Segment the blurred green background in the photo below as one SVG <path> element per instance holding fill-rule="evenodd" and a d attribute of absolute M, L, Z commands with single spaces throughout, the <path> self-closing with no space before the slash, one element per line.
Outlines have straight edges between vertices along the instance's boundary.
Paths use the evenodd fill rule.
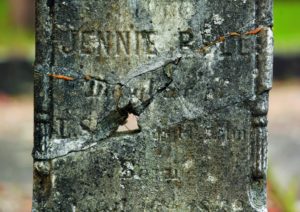
<path fill-rule="evenodd" d="M 299 25 L 300 17 L 300 0 L 274 0 L 274 27 L 275 49 L 275 53 L 280 54 L 295 54 L 300 53 L 300 23 Z"/>
<path fill-rule="evenodd" d="M 30 211 L 31 207 L 32 185 L 32 160 L 30 155 L 32 147 L 33 115 L 33 95 L 32 64 L 34 60 L 35 50 L 34 45 L 35 41 L 34 32 L 34 0 L 0 0 L 0 122 L 0 212 L 15 212 Z M 274 75 L 274 87 L 270 96 L 269 129 L 269 163 L 268 188 L 268 204 L 269 212 L 296 212 L 300 210 L 300 100 L 300 0 L 274 0 L 274 26 L 275 52 Z"/>

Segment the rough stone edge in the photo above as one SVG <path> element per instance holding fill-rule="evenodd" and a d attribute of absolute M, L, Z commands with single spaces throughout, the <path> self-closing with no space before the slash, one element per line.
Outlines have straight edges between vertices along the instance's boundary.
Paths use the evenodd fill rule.
<path fill-rule="evenodd" d="M 250 186 L 248 189 L 248 195 L 250 203 L 254 210 L 260 212 L 267 212 L 267 194 L 266 190 L 267 168 L 267 155 L 268 135 L 267 126 L 268 122 L 267 118 L 269 98 L 269 92 L 272 88 L 273 68 L 273 34 L 272 30 L 273 22 L 273 0 L 256 0 L 256 23 L 257 27 L 263 27 L 263 30 L 258 33 L 256 46 L 257 50 L 256 65 L 256 94 L 254 100 L 251 105 L 252 117 L 252 139 L 250 148 L 252 165 L 251 181 Z"/>

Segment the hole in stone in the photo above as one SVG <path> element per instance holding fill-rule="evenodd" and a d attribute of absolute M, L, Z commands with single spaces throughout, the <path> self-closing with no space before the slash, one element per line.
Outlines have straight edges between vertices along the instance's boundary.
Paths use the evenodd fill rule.
<path fill-rule="evenodd" d="M 117 132 L 130 132 L 139 131 L 140 129 L 138 125 L 138 116 L 137 116 L 132 113 L 128 113 L 128 116 L 126 120 L 123 125 L 120 125 L 117 130 Z"/>

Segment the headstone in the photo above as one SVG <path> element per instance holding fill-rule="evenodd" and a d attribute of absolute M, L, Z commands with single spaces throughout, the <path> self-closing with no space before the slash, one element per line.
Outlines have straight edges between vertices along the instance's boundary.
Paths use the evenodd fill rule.
<path fill-rule="evenodd" d="M 268 95 L 272 82 L 272 0 L 231 0 L 227 1 L 211 0 L 118 0 L 114 1 L 104 0 L 38 0 L 37 5 L 37 55 L 34 75 L 35 81 L 35 140 L 33 153 L 34 161 L 34 186 L 33 211 L 206 211 L 266 211 L 266 164 Z M 135 117 L 139 126 L 135 129 L 119 130 L 129 115 Z"/>

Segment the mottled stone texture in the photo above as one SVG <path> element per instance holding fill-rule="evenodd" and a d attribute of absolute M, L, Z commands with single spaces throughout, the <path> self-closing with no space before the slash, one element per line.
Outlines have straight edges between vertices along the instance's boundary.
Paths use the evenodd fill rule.
<path fill-rule="evenodd" d="M 268 94 L 272 84 L 272 0 L 114 0 L 37 0 L 37 52 L 34 76 L 35 80 L 35 140 L 33 153 L 34 161 L 34 186 L 33 211 L 180 211 L 266 211 L 266 162 Z M 118 127 L 125 122 L 129 113 L 138 116 L 139 129 L 117 132 Z"/>

